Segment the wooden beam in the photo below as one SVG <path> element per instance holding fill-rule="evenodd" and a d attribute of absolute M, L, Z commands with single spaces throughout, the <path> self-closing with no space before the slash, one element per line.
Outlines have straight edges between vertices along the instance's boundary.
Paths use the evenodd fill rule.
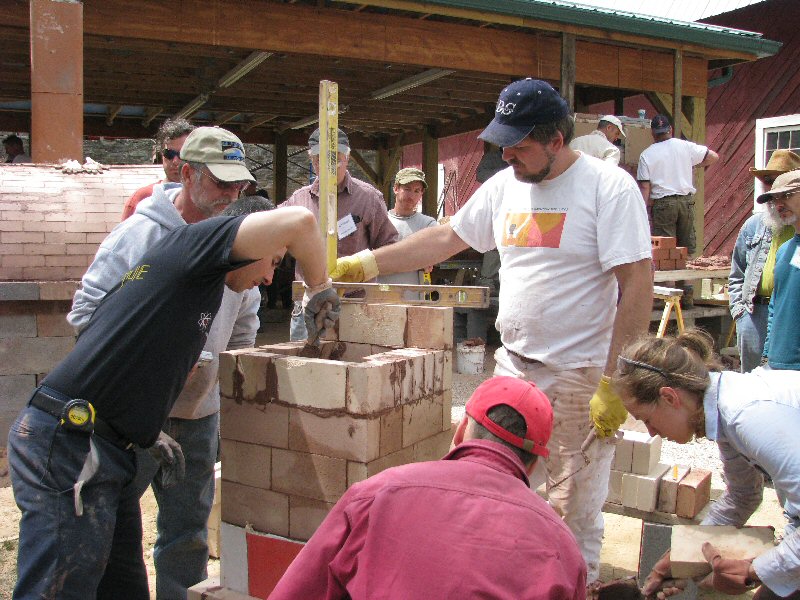
<path fill-rule="evenodd" d="M 376 187 L 380 188 L 381 182 L 379 174 L 373 168 L 363 157 L 357 150 L 351 149 L 351 157 L 354 161 L 362 170 L 370 180 Z"/>
<path fill-rule="evenodd" d="M 379 188 L 383 195 L 388 208 L 390 204 L 393 180 L 398 168 L 399 163 L 402 156 L 403 147 L 399 145 L 391 148 L 382 148 L 378 150 L 378 166 Z"/>
<path fill-rule="evenodd" d="M 248 122 L 244 125 L 243 130 L 247 132 L 266 123 L 276 119 L 276 115 L 264 115 L 260 116 L 256 115 L 253 115 Z"/>
<path fill-rule="evenodd" d="M 575 111 L 575 94 L 576 72 L 576 40 L 574 34 L 567 33 L 563 33 L 561 47 L 561 74 L 559 90 L 560 94 L 565 98 L 571 110 Z"/>
<path fill-rule="evenodd" d="M 694 218 L 696 238 L 696 255 L 702 255 L 705 248 L 704 231 L 705 196 L 704 190 L 705 178 L 705 168 L 693 169 L 693 184 L 696 189 L 695 198 Z M 705 145 L 706 137 L 706 98 L 692 97 L 690 103 L 693 134 L 691 139 L 696 143 Z"/>
<path fill-rule="evenodd" d="M 145 115 L 141 122 L 144 127 L 149 127 L 150 123 L 160 114 L 163 112 L 163 107 L 155 107 L 153 108 L 148 108 L 145 113 Z"/>
<path fill-rule="evenodd" d="M 216 113 L 215 112 L 213 121 L 216 125 L 221 126 L 224 124 L 229 122 L 240 114 L 240 112 L 232 111 L 228 111 L 230 112 Z"/>
<path fill-rule="evenodd" d="M 674 107 L 673 96 L 669 94 L 665 94 L 656 92 L 648 92 L 644 94 L 660 114 L 664 114 L 674 119 L 673 111 Z M 694 139 L 693 122 L 685 113 L 682 113 L 682 135 L 687 139 Z"/>
<path fill-rule="evenodd" d="M 106 119 L 106 123 L 108 126 L 112 126 L 115 118 L 123 108 L 123 105 L 116 105 L 112 106 L 109 106 L 108 113 Z"/>
<path fill-rule="evenodd" d="M 281 134 L 276 134 L 273 153 L 273 186 L 272 195 L 273 201 L 277 204 L 283 202 L 287 197 L 288 163 L 288 146 L 286 136 Z"/>
<path fill-rule="evenodd" d="M 682 117 L 682 95 L 683 54 L 680 49 L 676 49 L 674 53 L 673 88 L 673 136 L 677 138 L 681 137 Z"/>
<path fill-rule="evenodd" d="M 422 144 L 422 169 L 425 173 L 428 184 L 423 197 L 422 203 L 423 213 L 434 218 L 438 218 L 438 166 L 439 162 L 438 151 L 438 140 L 431 128 L 426 128 L 424 132 Z"/>

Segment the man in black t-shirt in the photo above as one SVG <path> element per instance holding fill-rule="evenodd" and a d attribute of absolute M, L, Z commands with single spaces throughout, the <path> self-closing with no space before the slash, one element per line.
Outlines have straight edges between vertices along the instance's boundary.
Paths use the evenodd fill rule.
<path fill-rule="evenodd" d="M 295 207 L 280 211 L 256 213 L 245 217 L 218 217 L 175 229 L 145 253 L 138 264 L 107 294 L 66 358 L 51 371 L 12 427 L 8 440 L 9 462 L 15 498 L 21 511 L 16 598 L 103 598 L 150 599 L 142 556 L 113 556 L 114 561 L 128 562 L 129 581 L 116 581 L 116 590 L 98 587 L 113 546 L 121 539 L 141 538 L 141 521 L 138 506 L 130 497 L 137 468 L 134 447 L 152 447 L 175 400 L 196 363 L 221 300 L 224 285 L 238 292 L 271 280 L 274 269 L 287 250 L 297 259 L 306 275 L 306 323 L 311 332 L 332 326 L 338 315 L 339 300 L 326 274 L 324 248 L 315 218 L 307 209 Z"/>

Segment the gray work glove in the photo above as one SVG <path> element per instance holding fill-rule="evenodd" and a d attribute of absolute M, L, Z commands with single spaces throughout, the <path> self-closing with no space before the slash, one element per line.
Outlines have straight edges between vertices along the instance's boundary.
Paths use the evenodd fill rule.
<path fill-rule="evenodd" d="M 179 443 L 162 431 L 161 431 L 157 440 L 148 450 L 148 451 L 160 467 L 156 477 L 160 478 L 160 482 L 163 488 L 168 488 L 183 480 L 185 476 L 185 460 L 183 452 Z"/>
<path fill-rule="evenodd" d="M 326 283 L 310 288 L 306 288 L 303 300 L 303 308 L 304 320 L 307 331 L 307 343 L 318 345 L 320 338 L 324 336 L 326 331 L 332 329 L 340 314 L 340 300 L 329 279 Z"/>

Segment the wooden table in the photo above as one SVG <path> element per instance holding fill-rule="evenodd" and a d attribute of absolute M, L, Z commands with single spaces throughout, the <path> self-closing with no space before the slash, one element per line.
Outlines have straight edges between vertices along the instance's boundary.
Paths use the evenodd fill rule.
<path fill-rule="evenodd" d="M 671 281 L 686 281 L 699 280 L 707 278 L 714 279 L 727 279 L 730 274 L 730 267 L 713 269 L 688 269 L 661 271 L 656 271 L 654 275 L 654 283 L 661 283 Z"/>

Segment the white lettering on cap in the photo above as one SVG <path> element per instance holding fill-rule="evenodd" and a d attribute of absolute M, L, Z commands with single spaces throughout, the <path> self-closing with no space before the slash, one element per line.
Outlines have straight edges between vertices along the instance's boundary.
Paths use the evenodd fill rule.
<path fill-rule="evenodd" d="M 496 109 L 496 113 L 499 113 L 503 115 L 509 115 L 513 113 L 517 103 L 505 103 L 501 98 L 498 102 Z"/>

